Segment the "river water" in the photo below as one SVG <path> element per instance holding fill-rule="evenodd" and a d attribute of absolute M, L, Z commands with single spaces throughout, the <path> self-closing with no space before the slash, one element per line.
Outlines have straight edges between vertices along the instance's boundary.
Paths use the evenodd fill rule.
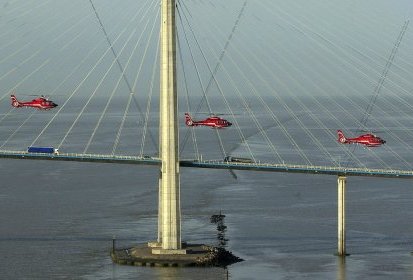
<path fill-rule="evenodd" d="M 38 161 L 0 160 L 1 187 L 0 206 L 1 217 L 0 244 L 2 255 L 0 265 L 1 279 L 226 279 L 227 272 L 231 279 L 411 279 L 413 271 L 410 252 L 413 248 L 413 225 L 409 222 L 413 217 L 411 181 L 365 178 L 348 178 L 347 199 L 347 251 L 350 255 L 343 260 L 335 255 L 337 248 L 337 189 L 335 176 L 307 175 L 251 172 L 236 172 L 238 179 L 234 179 L 227 171 L 215 170 L 182 169 L 182 240 L 194 243 L 218 244 L 216 225 L 210 222 L 210 215 L 224 213 L 226 248 L 245 260 L 226 268 L 179 268 L 133 267 L 113 264 L 109 255 L 112 244 L 112 237 L 116 237 L 116 246 L 133 246 L 156 238 L 157 206 L 157 169 L 152 167 L 121 165 Z"/>

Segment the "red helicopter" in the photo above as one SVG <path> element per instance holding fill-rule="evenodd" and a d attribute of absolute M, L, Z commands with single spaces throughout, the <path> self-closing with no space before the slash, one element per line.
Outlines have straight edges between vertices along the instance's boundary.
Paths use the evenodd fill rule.
<path fill-rule="evenodd" d="M 199 121 L 194 121 L 189 114 L 190 113 L 185 113 L 185 122 L 187 126 L 208 126 L 212 128 L 223 128 L 228 127 L 232 125 L 232 123 L 215 115 Z"/>
<path fill-rule="evenodd" d="M 386 141 L 375 135 L 370 133 L 361 135 L 355 138 L 346 138 L 341 130 L 337 131 L 338 138 L 338 142 L 342 143 L 343 144 L 351 144 L 353 143 L 360 144 L 364 145 L 368 147 L 376 147 L 381 146 L 381 145 L 386 143 Z"/>
<path fill-rule="evenodd" d="M 24 102 L 18 101 L 15 95 L 11 95 L 11 104 L 12 106 L 17 108 L 22 107 L 31 107 L 36 108 L 40 110 L 48 110 L 54 108 L 58 105 L 53 102 L 54 101 L 49 100 L 43 96 L 36 98 L 31 101 Z"/>

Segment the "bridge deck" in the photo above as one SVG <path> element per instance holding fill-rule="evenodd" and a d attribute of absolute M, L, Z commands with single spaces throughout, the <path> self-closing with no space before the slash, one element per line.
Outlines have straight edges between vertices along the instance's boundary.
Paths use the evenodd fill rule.
<path fill-rule="evenodd" d="M 413 179 L 413 170 L 408 170 L 377 169 L 325 166 L 302 165 L 290 164 L 285 164 L 263 163 L 258 162 L 252 163 L 227 162 L 216 160 L 199 161 L 195 160 L 180 160 L 180 166 L 185 167 L 221 169 L 261 171 L 273 172 L 296 173 L 305 173 L 325 175 L 350 176 L 362 176 L 379 177 L 398 178 Z M 94 162 L 105 163 L 128 164 L 155 165 L 160 165 L 161 162 L 159 158 L 153 157 L 124 156 L 116 155 L 92 154 L 61 153 L 57 154 L 35 153 L 30 153 L 23 151 L 12 151 L 0 150 L 0 158 L 43 160 L 73 161 L 82 162 Z"/>

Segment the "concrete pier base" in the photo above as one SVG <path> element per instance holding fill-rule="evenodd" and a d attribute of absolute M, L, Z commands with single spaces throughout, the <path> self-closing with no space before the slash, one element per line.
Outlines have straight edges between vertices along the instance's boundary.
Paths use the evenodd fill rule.
<path fill-rule="evenodd" d="M 182 244 L 182 250 L 186 252 L 182 254 L 180 252 L 176 253 L 172 252 L 169 255 L 166 251 L 160 254 L 154 252 L 156 248 L 147 246 L 149 244 L 142 244 L 131 248 L 117 249 L 111 251 L 111 258 L 116 263 L 125 265 L 142 266 L 170 266 L 174 267 L 195 266 L 213 266 L 224 267 L 243 260 L 235 256 L 230 252 L 225 249 L 201 244 Z"/>
<path fill-rule="evenodd" d="M 162 243 L 157 241 L 151 241 L 147 243 L 148 247 L 154 248 L 161 247 L 162 247 Z"/>
<path fill-rule="evenodd" d="M 187 254 L 187 251 L 184 249 L 167 249 L 157 248 L 153 248 L 152 250 L 152 254 L 157 255 L 182 255 Z"/>

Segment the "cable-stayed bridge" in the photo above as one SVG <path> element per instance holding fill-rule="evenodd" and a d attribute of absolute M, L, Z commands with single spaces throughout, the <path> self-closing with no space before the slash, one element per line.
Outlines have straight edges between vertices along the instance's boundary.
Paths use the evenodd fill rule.
<path fill-rule="evenodd" d="M 318 26 L 329 19 L 310 20 L 310 11 L 294 17 L 293 11 L 296 6 L 270 2 L 265 10 L 263 2 L 252 6 L 248 2 L 228 1 L 219 8 L 208 2 L 177 2 L 178 49 L 177 58 L 179 86 L 180 146 L 182 158 L 218 160 L 230 155 L 248 157 L 260 162 L 411 170 L 413 134 L 411 125 L 412 113 L 410 70 L 412 65 L 409 49 L 412 34 L 408 28 L 367 124 L 367 128 L 386 139 L 388 143 L 379 149 L 366 149 L 339 144 L 336 140 L 336 129 L 342 129 L 349 137 L 361 133 L 354 130 L 360 128 L 371 98 L 404 21 L 388 22 L 389 28 L 383 33 L 370 32 L 378 22 L 383 22 L 378 15 L 360 26 L 357 35 L 375 43 L 367 44 L 362 39 L 350 37 L 349 33 L 357 22 L 340 15 L 349 24 L 345 29 L 337 27 L 323 28 Z M 159 8 L 155 1 L 137 1 L 114 5 L 108 2 L 95 3 L 94 7 L 100 17 L 98 21 L 88 0 L 59 3 L 16 4 L 3 14 L 2 45 L 1 70 L 1 150 L 24 150 L 30 145 L 53 146 L 65 153 L 92 153 L 142 156 L 146 154 L 158 156 L 158 69 Z M 195 118 L 204 118 L 210 113 L 227 113 L 225 117 L 235 124 L 230 129 L 218 130 L 184 127 L 183 112 L 192 112 Z M 26 95 L 45 95 L 59 104 L 56 110 L 46 112 L 11 108 L 9 98 L 13 90 L 20 99 L 32 99 Z M 36 9 L 36 18 L 26 11 Z M 71 11 L 65 17 L 62 10 Z"/>
<path fill-rule="evenodd" d="M 369 19 L 356 35 L 376 43 L 370 44 L 349 36 L 350 26 L 343 28 L 320 28 L 328 19 L 310 20 L 310 12 L 294 16 L 294 6 L 277 3 L 250 5 L 246 2 L 227 1 L 220 10 L 210 3 L 182 2 L 177 4 L 178 52 L 178 98 L 180 126 L 180 149 L 182 158 L 217 160 L 229 155 L 247 157 L 259 162 L 411 170 L 413 134 L 411 125 L 412 113 L 410 70 L 412 66 L 409 49 L 412 34 L 407 30 L 367 123 L 367 127 L 363 125 L 365 113 L 403 22 L 389 22 L 389 30 L 381 33 L 369 32 L 380 20 L 378 14 Z M 53 146 L 65 153 L 86 153 L 142 156 L 146 154 L 158 156 L 158 131 L 159 59 L 158 55 L 159 21 L 159 8 L 155 1 L 140 1 L 115 5 L 108 2 L 95 3 L 94 7 L 99 16 L 99 22 L 88 0 L 59 3 L 17 4 L 3 15 L 2 46 L 0 82 L 1 86 L 1 136 L 0 149 L 21 151 L 32 145 Z M 387 140 L 387 144 L 379 149 L 355 148 L 337 143 L 336 130 L 341 129 L 349 136 L 360 134 L 356 129 L 361 127 L 371 130 Z M 183 113 L 189 111 L 198 119 L 213 113 L 223 113 L 235 124 L 230 129 L 218 130 L 184 127 Z M 26 95 L 45 95 L 59 104 L 56 110 L 46 112 L 11 108 L 9 98 L 13 90 L 20 99 L 32 99 Z M 29 8 L 37 11 L 38 17 L 30 18 Z M 59 7 L 71 12 L 64 16 Z"/>
<path fill-rule="evenodd" d="M 313 19 L 312 12 L 320 8 L 316 4 L 297 16 L 294 12 L 299 4 L 260 2 L 252 5 L 247 2 L 228 1 L 217 6 L 211 2 L 177 1 L 177 37 L 178 117 L 189 111 L 198 118 L 210 114 L 225 113 L 234 125 L 229 129 L 217 130 L 184 127 L 183 121 L 179 123 L 180 165 L 192 167 L 347 175 L 411 178 L 413 143 L 411 93 L 413 87 L 410 75 L 413 65 L 409 50 L 412 39 L 410 29 L 403 28 L 403 41 L 397 38 L 403 21 L 389 18 L 385 30 L 378 30 L 376 26 L 385 24 L 378 9 L 359 27 L 357 20 L 331 8 L 329 16 L 342 18 L 343 26 L 329 26 L 328 18 Z M 159 41 L 160 9 L 157 1 L 126 1 L 122 3 L 82 1 L 20 3 L 7 10 L 1 19 L 4 28 L 0 36 L 5 43 L 1 48 L 1 109 L 3 113 L 0 119 L 2 157 L 61 160 L 122 162 L 160 165 L 158 141 L 159 106 Z M 360 127 L 381 134 L 388 144 L 375 149 L 354 148 L 337 143 L 335 133 L 338 128 L 354 135 Z M 19 97 L 28 94 L 44 94 L 60 105 L 55 110 L 44 112 L 10 107 L 9 95 L 13 92 Z M 61 151 L 59 155 L 28 154 L 23 150 L 29 146 L 53 146 Z M 229 155 L 251 158 L 251 163 L 229 163 L 222 160 Z M 372 90 L 379 81 L 381 94 Z M 357 35 L 350 35 L 357 26 Z"/>

